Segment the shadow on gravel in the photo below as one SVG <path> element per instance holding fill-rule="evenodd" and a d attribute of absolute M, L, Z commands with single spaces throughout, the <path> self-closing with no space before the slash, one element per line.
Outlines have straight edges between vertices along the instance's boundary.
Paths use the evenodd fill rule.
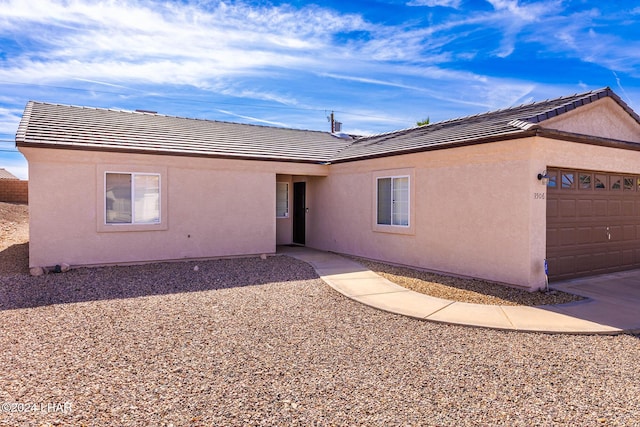
<path fill-rule="evenodd" d="M 188 292 L 194 292 L 260 285 L 270 283 L 311 280 L 319 278 L 312 267 L 305 263 L 285 256 L 273 256 L 263 260 L 258 257 L 186 262 L 161 263 L 131 266 L 121 266 L 74 269 L 66 273 L 52 274 L 36 277 L 23 273 L 0 273 L 0 310 L 7 310 L 45 306 L 49 305 L 172 294 Z M 0 253 L 0 266 L 4 257 L 6 250 Z"/>
<path fill-rule="evenodd" d="M 0 275 L 9 274 L 28 274 L 29 270 L 28 265 L 28 241 L 27 243 L 17 244 L 8 247 L 0 252 Z"/>

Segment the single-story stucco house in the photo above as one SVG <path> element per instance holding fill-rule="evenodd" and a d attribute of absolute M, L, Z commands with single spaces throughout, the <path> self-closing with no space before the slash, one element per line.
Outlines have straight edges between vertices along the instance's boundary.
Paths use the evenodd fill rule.
<path fill-rule="evenodd" d="M 16 145 L 29 162 L 30 267 L 67 263 L 73 266 L 115 264 L 275 253 L 277 245 L 300 244 L 313 248 L 496 281 L 534 290 L 545 286 L 545 260 L 552 280 L 640 267 L 640 117 L 609 88 L 368 137 L 356 138 L 328 133 L 172 117 L 146 112 L 132 112 L 28 102 L 16 136 Z"/>

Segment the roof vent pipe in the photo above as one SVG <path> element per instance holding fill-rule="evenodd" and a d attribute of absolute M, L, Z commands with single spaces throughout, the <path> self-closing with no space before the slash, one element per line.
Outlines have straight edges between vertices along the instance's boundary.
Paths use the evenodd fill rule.
<path fill-rule="evenodd" d="M 332 110 L 331 114 L 327 118 L 331 125 L 331 133 L 340 133 L 341 131 L 342 123 L 335 120 L 334 112 Z"/>

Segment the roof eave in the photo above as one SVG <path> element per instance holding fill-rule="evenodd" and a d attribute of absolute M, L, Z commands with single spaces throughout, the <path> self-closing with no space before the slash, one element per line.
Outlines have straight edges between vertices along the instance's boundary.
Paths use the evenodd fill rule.
<path fill-rule="evenodd" d="M 445 144 L 400 151 L 342 159 L 333 160 L 331 164 L 344 163 L 409 154 L 475 145 L 537 136 L 553 139 L 599 146 L 636 151 L 640 151 L 640 143 L 606 138 L 549 129 L 534 127 L 529 130 L 513 134 L 462 141 L 457 143 Z"/>
<path fill-rule="evenodd" d="M 86 151 L 116 153 L 155 155 L 189 157 L 217 159 L 240 160 L 262 161 L 273 162 L 297 163 L 323 165 L 329 164 L 327 160 L 298 159 L 292 158 L 265 157 L 242 155 L 235 155 L 216 153 L 185 152 L 164 150 L 149 150 L 129 148 L 103 147 L 95 147 L 83 145 L 68 145 L 54 144 L 39 142 L 26 142 L 24 140 L 15 143 L 17 147 L 30 148 L 43 148 L 61 150 Z"/>
<path fill-rule="evenodd" d="M 395 151 L 368 155 L 358 156 L 350 158 L 340 159 L 335 159 L 330 162 L 333 164 L 342 163 L 388 157 L 432 151 L 442 150 L 454 148 L 481 144 L 529 137 L 536 136 L 537 132 L 536 127 L 531 129 L 509 134 L 480 138 L 466 140 L 453 143 L 441 144 L 430 146 L 426 146 L 404 150 Z"/>
<path fill-rule="evenodd" d="M 634 151 L 640 151 L 640 143 L 588 135 L 549 129 L 541 128 L 537 130 L 537 136 L 558 140 L 562 140 L 566 141 L 612 148 L 616 148 Z"/>
<path fill-rule="evenodd" d="M 589 92 L 584 96 L 569 103 L 538 114 L 534 116 L 523 119 L 527 122 L 534 123 L 536 124 L 574 110 L 597 101 L 604 98 L 610 98 L 620 105 L 623 109 L 628 114 L 640 125 L 640 116 L 625 102 L 609 87 L 605 87 L 601 89 Z"/>
<path fill-rule="evenodd" d="M 16 146 L 20 143 L 24 143 L 26 139 L 26 130 L 28 126 L 33 108 L 34 101 L 29 101 L 26 105 L 15 136 Z"/>
<path fill-rule="evenodd" d="M 609 96 L 621 106 L 630 116 L 634 118 L 637 123 L 640 124 L 640 116 L 624 101 L 612 90 L 608 87 L 606 89 L 608 97 Z"/>

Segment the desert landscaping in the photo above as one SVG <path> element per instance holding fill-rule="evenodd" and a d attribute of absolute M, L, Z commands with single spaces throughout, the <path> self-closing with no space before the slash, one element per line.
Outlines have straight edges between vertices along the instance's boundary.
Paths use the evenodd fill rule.
<path fill-rule="evenodd" d="M 430 323 L 379 311 L 345 298 L 323 283 L 308 264 L 283 256 L 245 258 L 76 269 L 66 273 L 33 277 L 28 274 L 28 207 L 0 202 L 0 367 L 1 425 L 66 426 L 142 425 L 177 426 L 247 425 L 377 425 L 482 426 L 579 425 L 631 426 L 640 424 L 640 336 L 553 335 L 511 332 Z"/>

